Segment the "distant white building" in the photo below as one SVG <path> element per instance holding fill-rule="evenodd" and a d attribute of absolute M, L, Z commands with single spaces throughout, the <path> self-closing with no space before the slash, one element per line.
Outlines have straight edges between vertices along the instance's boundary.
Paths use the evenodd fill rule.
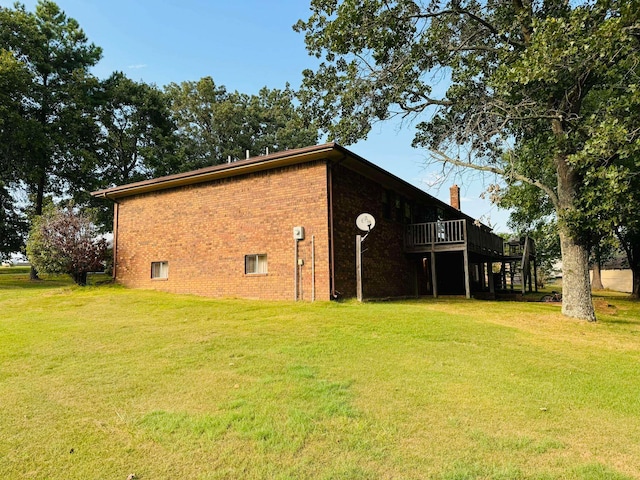
<path fill-rule="evenodd" d="M 633 277 L 632 272 L 628 265 L 626 258 L 616 258 L 604 263 L 601 270 L 601 277 L 602 283 L 605 289 L 622 292 L 629 293 L 633 292 Z M 593 273 L 591 271 L 591 279 Z"/>

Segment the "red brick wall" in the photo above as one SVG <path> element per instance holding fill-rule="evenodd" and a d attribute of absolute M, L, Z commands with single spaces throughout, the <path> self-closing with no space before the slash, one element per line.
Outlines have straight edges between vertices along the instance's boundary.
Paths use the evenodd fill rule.
<path fill-rule="evenodd" d="M 286 300 L 294 300 L 295 244 L 292 231 L 294 226 L 304 226 L 306 239 L 299 242 L 299 255 L 304 261 L 300 284 L 303 300 L 310 300 L 312 295 L 311 254 L 311 238 L 315 235 L 315 291 L 317 300 L 328 300 L 330 294 L 328 228 L 327 180 L 326 161 L 310 163 L 120 199 L 117 231 L 116 280 L 126 286 L 219 297 L 235 297 Z M 267 275 L 244 275 L 244 259 L 246 254 L 267 254 L 268 271 Z M 169 261 L 168 280 L 150 279 L 151 263 L 155 261 Z"/>
<path fill-rule="evenodd" d="M 363 283 L 363 296 L 373 298 L 416 295 L 416 262 L 410 260 L 403 252 L 403 239 L 404 225 L 395 218 L 395 211 L 392 212 L 393 220 L 385 219 L 383 213 L 383 186 L 341 166 L 332 166 L 335 257 L 335 289 L 344 297 L 356 297 L 355 250 L 355 236 L 361 232 L 355 227 L 355 220 L 360 213 L 366 212 L 372 214 L 376 220 L 376 226 L 363 244 Z"/>

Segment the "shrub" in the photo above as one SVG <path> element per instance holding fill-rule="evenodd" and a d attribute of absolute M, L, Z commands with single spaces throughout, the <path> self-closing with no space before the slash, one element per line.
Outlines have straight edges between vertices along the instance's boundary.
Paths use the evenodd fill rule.
<path fill-rule="evenodd" d="M 27 243 L 27 255 L 31 263 L 40 273 L 69 274 L 78 285 L 86 285 L 87 273 L 95 271 L 103 271 L 107 246 L 106 240 L 99 237 L 98 231 L 89 214 L 77 212 L 70 208 L 61 209 L 51 208 L 35 220 L 30 231 Z"/>

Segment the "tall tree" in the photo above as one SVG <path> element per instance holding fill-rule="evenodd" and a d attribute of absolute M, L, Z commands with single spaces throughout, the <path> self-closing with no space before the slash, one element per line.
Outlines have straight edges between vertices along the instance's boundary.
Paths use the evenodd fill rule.
<path fill-rule="evenodd" d="M 267 148 L 272 152 L 315 144 L 318 137 L 317 129 L 306 123 L 300 109 L 294 105 L 295 95 L 288 85 L 284 90 L 262 88 L 257 96 L 228 91 L 225 86 L 217 86 L 210 76 L 197 80 L 168 85 L 165 90 L 171 99 L 173 117 L 178 127 L 178 131 L 181 141 L 182 171 L 226 162 L 229 158 L 236 160 L 245 158 L 246 150 L 252 155 L 264 154 Z"/>
<path fill-rule="evenodd" d="M 78 171 L 77 164 L 82 158 L 81 153 L 87 147 L 95 132 L 91 115 L 93 106 L 89 95 L 97 85 L 96 79 L 89 74 L 89 68 L 97 63 L 101 55 L 101 49 L 88 42 L 77 21 L 66 16 L 55 3 L 47 0 L 39 0 L 34 13 L 26 11 L 24 5 L 16 4 L 15 9 L 0 9 L 0 48 L 14 57 L 29 74 L 29 81 L 21 100 L 23 120 L 31 126 L 28 151 L 16 149 L 12 152 L 13 158 L 24 160 L 25 168 L 19 174 L 35 195 L 35 213 L 40 215 L 43 203 L 42 199 L 47 192 L 62 188 L 72 174 Z"/>
<path fill-rule="evenodd" d="M 263 87 L 256 95 L 252 95 L 246 98 L 245 114 L 252 122 L 252 132 L 251 136 L 253 145 L 250 149 L 251 153 L 258 154 L 268 151 L 275 152 L 289 149 L 315 145 L 318 140 L 318 128 L 308 121 L 301 108 L 295 105 L 295 94 L 287 83 L 284 90 Z"/>
<path fill-rule="evenodd" d="M 11 53 L 0 49 L 0 259 L 8 258 L 10 254 L 19 251 L 23 245 L 26 226 L 23 218 L 17 209 L 9 188 L 19 177 L 18 173 L 20 169 L 17 160 L 13 155 L 14 150 L 23 150 L 28 143 L 28 136 L 29 126 L 22 115 L 23 108 L 22 100 L 27 89 L 29 74 L 21 63 L 17 61 Z"/>
<path fill-rule="evenodd" d="M 25 107 L 23 100 L 27 94 L 29 88 L 30 76 L 25 66 L 21 63 L 8 50 L 0 49 L 0 179 L 9 182 L 18 178 L 21 165 L 20 162 L 21 158 L 15 155 L 16 152 L 24 151 L 28 146 L 29 130 L 29 121 L 25 116 Z"/>
<path fill-rule="evenodd" d="M 101 187 L 111 186 L 149 178 L 161 169 L 171 170 L 174 144 L 174 133 L 175 127 L 170 117 L 168 98 L 155 86 L 131 80 L 118 71 L 102 83 L 102 97 L 98 110 L 97 119 L 101 130 L 97 147 L 100 169 L 98 174 Z M 161 167 L 161 162 L 169 164 L 169 167 Z"/>
<path fill-rule="evenodd" d="M 419 123 L 414 145 L 430 148 L 432 158 L 443 163 L 501 174 L 507 183 L 526 183 L 537 188 L 554 209 L 558 218 L 563 262 L 563 314 L 593 321 L 595 316 L 590 294 L 587 246 L 580 232 L 579 204 L 585 172 L 581 164 L 590 133 L 610 127 L 601 91 L 615 91 L 625 100 L 637 94 L 636 80 L 639 55 L 640 1 L 590 0 L 584 2 L 517 0 L 511 2 L 466 0 L 432 1 L 402 0 L 311 0 L 312 16 L 306 21 L 300 21 L 294 28 L 305 32 L 308 51 L 324 60 L 315 72 L 306 71 L 301 97 L 333 137 L 347 144 L 366 136 L 374 121 L 385 120 L 394 115 L 422 115 L 425 120 Z M 640 133 L 636 128 L 625 141 L 636 141 Z M 431 86 L 439 81 L 447 86 L 441 91 Z M 626 145 L 617 142 L 612 148 L 622 150 Z M 600 123 L 589 120 L 598 111 Z"/>
<path fill-rule="evenodd" d="M 88 188 L 76 192 L 75 199 L 78 204 L 88 204 L 99 207 L 98 221 L 106 231 L 112 228 L 112 203 L 91 197 L 89 191 L 137 181 L 177 171 L 179 167 L 175 157 L 176 139 L 175 126 L 171 118 L 167 96 L 154 85 L 133 81 L 120 72 L 116 72 L 101 83 L 97 96 L 96 121 L 99 130 L 95 138 L 95 168 L 87 177 L 93 182 Z"/>
<path fill-rule="evenodd" d="M 10 154 L 16 169 L 15 176 L 26 185 L 34 199 L 34 210 L 36 215 L 41 215 L 45 194 L 63 191 L 71 182 L 80 181 L 87 168 L 84 164 L 87 151 L 91 150 L 96 131 L 92 116 L 92 104 L 91 95 L 98 82 L 90 75 L 89 70 L 101 58 L 101 49 L 89 43 L 77 21 L 66 16 L 55 3 L 48 0 L 39 0 L 34 12 L 27 12 L 24 6 L 17 3 L 13 9 L 0 8 L 0 50 L 5 57 L 8 53 L 23 66 L 22 72 L 28 72 L 28 81 L 20 99 L 22 124 L 29 127 L 27 131 L 20 129 L 13 132 L 19 136 L 28 134 L 28 142 L 16 142 Z"/>
<path fill-rule="evenodd" d="M 615 235 L 627 257 L 628 262 L 633 274 L 633 296 L 640 299 L 640 211 L 637 207 L 640 202 L 640 139 L 634 137 L 634 132 L 640 128 L 640 95 L 636 95 L 630 102 L 628 97 L 616 120 L 610 121 L 608 131 L 593 134 L 587 143 L 589 147 L 582 164 L 585 168 L 584 177 L 584 190 L 578 201 L 579 207 L 571 226 L 582 232 L 586 226 L 593 230 Z M 611 150 L 612 143 L 625 142 L 625 148 Z M 610 103 L 615 106 L 618 97 Z"/>

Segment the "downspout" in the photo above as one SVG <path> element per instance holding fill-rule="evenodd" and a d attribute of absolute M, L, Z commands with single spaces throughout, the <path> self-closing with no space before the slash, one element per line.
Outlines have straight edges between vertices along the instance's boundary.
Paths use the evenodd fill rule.
<path fill-rule="evenodd" d="M 311 281 L 312 289 L 311 298 L 312 302 L 315 302 L 315 235 L 312 235 L 311 240 L 311 260 L 312 258 L 311 273 L 312 276 Z"/>
<path fill-rule="evenodd" d="M 294 240 L 294 263 L 295 267 L 294 274 L 294 301 L 298 302 L 299 296 L 299 281 L 298 272 L 299 268 L 298 263 L 298 243 L 299 241 L 296 237 Z"/>

